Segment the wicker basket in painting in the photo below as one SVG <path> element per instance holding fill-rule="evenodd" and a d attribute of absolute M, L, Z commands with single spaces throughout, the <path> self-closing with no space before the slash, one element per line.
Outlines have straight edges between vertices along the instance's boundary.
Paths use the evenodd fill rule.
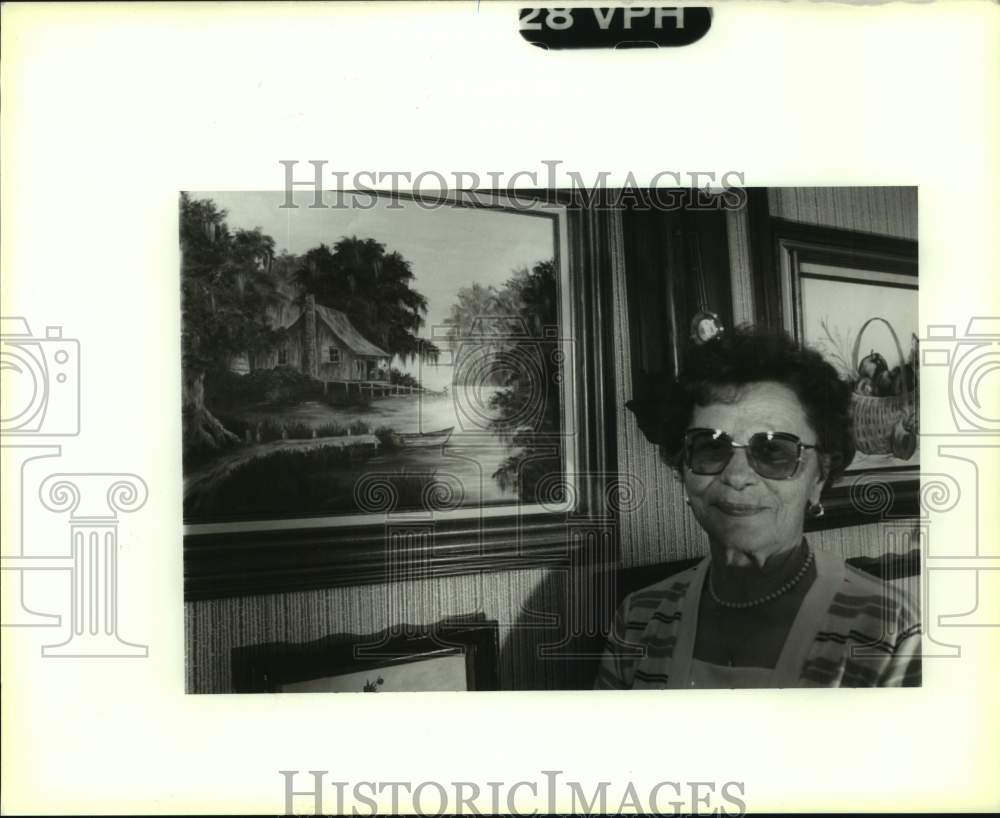
<path fill-rule="evenodd" d="M 892 454 L 892 433 L 897 422 L 911 412 L 915 406 L 915 395 L 907 388 L 905 376 L 902 381 L 902 394 L 880 397 L 854 393 L 852 407 L 856 448 L 860 452 L 867 454 Z M 882 322 L 888 329 L 894 341 L 899 358 L 899 367 L 905 366 L 905 360 L 899 340 L 891 324 L 883 318 L 875 317 L 866 321 L 857 334 L 852 357 L 856 369 L 860 363 L 859 355 L 863 333 L 872 322 Z"/>

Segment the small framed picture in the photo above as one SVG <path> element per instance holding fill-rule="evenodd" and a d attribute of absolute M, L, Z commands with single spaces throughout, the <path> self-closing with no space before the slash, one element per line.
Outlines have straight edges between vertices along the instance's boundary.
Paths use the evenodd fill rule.
<path fill-rule="evenodd" d="M 313 693 L 320 692 L 412 692 L 497 690 L 498 622 L 484 619 L 473 624 L 441 624 L 430 627 L 399 626 L 371 635 L 331 635 L 308 643 L 274 643 L 237 648 L 233 654 L 234 686 L 237 692 Z"/>

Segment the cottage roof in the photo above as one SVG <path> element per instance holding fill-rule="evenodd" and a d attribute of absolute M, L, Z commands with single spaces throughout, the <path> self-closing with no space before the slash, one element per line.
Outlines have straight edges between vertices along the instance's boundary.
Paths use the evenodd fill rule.
<path fill-rule="evenodd" d="M 315 304 L 315 311 L 317 318 L 323 321 L 327 326 L 355 355 L 371 357 L 392 357 L 388 353 L 366 339 L 357 331 L 343 312 L 319 304 Z M 301 313 L 285 328 L 290 328 L 303 318 Z"/>

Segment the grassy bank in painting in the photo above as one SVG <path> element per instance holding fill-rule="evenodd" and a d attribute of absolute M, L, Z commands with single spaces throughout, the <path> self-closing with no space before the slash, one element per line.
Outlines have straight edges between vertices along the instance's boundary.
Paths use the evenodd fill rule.
<path fill-rule="evenodd" d="M 359 506 L 385 512 L 423 508 L 428 491 L 436 483 L 436 471 L 412 472 L 404 470 L 377 471 L 378 464 L 364 454 L 365 444 L 347 446 L 325 445 L 321 441 L 309 448 L 260 449 L 255 456 L 228 464 L 221 464 L 211 473 L 204 475 L 199 486 L 185 496 L 185 518 L 253 518 L 261 515 L 280 516 L 297 513 L 306 508 L 315 513 L 334 514 L 357 510 Z M 355 498 L 358 476 L 377 473 L 380 493 L 373 493 L 372 497 Z"/>
<path fill-rule="evenodd" d="M 313 424 L 298 420 L 286 420 L 278 413 L 270 414 L 265 411 L 253 412 L 233 416 L 216 411 L 215 415 L 226 428 L 248 443 L 261 443 L 285 439 L 290 440 L 299 440 L 364 435 L 378 432 L 359 419 L 346 424 L 330 421 Z"/>
<path fill-rule="evenodd" d="M 397 482 L 416 474 L 434 475 L 451 486 L 461 486 L 463 501 L 474 506 L 510 502 L 518 498 L 516 486 L 501 486 L 495 475 L 508 454 L 493 433 L 482 431 L 463 432 L 455 405 L 463 403 L 460 390 L 457 396 L 419 395 L 374 400 L 367 407 L 333 408 L 321 401 L 305 401 L 289 408 L 262 404 L 235 409 L 231 414 L 216 410 L 227 427 L 239 435 L 239 443 L 197 464 L 186 463 L 184 510 L 187 523 L 298 516 L 366 513 L 355 497 L 355 485 L 373 475 Z M 431 432 L 454 426 L 455 430 L 445 446 L 396 447 L 393 433 Z M 402 493 L 398 510 L 424 508 L 419 494 Z"/>

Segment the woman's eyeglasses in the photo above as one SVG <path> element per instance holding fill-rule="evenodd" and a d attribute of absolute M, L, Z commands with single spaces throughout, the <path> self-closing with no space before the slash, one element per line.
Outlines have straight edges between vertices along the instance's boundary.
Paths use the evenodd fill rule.
<path fill-rule="evenodd" d="M 693 473 L 701 475 L 716 475 L 723 471 L 731 459 L 736 448 L 746 448 L 748 462 L 757 474 L 765 478 L 778 480 L 789 479 L 796 473 L 805 449 L 816 449 L 816 445 L 804 444 L 797 435 L 781 432 L 761 432 L 753 434 L 745 445 L 733 441 L 732 437 L 721 430 L 704 428 L 686 430 L 684 437 L 684 459 L 687 466 Z"/>

